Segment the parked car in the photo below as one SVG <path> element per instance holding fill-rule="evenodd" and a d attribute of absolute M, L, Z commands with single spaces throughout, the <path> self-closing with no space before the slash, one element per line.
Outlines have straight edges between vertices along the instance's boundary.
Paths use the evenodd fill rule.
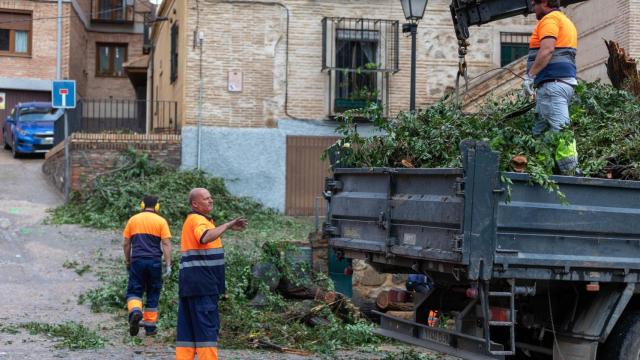
<path fill-rule="evenodd" d="M 54 126 L 54 122 L 63 116 L 63 110 L 52 108 L 50 103 L 42 102 L 29 102 L 17 104 L 5 121 L 2 131 L 3 140 L 5 149 L 11 149 L 13 154 L 14 158 L 24 153 L 44 153 L 53 147 Z"/>

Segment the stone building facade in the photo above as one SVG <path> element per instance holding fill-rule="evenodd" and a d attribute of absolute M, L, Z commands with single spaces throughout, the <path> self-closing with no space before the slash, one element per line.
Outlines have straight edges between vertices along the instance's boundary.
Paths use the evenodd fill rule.
<path fill-rule="evenodd" d="M 148 70 L 149 98 L 153 100 L 170 100 L 178 102 L 183 139 L 183 167 L 198 167 L 229 180 L 229 187 L 235 194 L 252 196 L 271 208 L 285 211 L 286 175 L 290 167 L 286 162 L 287 136 L 333 136 L 337 123 L 333 118 L 345 103 L 350 104 L 368 90 L 368 96 L 382 104 L 388 116 L 392 117 L 409 107 L 410 39 L 402 33 L 403 11 L 397 0 L 345 1 L 286 0 L 257 2 L 227 1 L 165 0 L 160 6 L 152 33 L 153 50 Z M 453 87 L 458 66 L 457 45 L 447 0 L 435 0 L 428 3 L 425 16 L 418 28 L 417 67 L 417 103 L 419 107 L 435 102 Z M 468 57 L 470 77 L 501 66 L 502 34 L 529 34 L 535 22 L 535 18 L 522 16 L 471 29 L 471 45 Z"/>
<path fill-rule="evenodd" d="M 592 0 L 570 6 L 565 11 L 575 24 L 579 34 L 579 46 L 577 58 L 578 76 L 584 80 L 593 81 L 598 79 L 609 82 L 606 72 L 605 64 L 608 58 L 608 53 L 603 40 L 614 40 L 620 44 L 632 58 L 640 58 L 640 39 L 636 35 L 640 29 L 640 2 L 627 0 Z"/>

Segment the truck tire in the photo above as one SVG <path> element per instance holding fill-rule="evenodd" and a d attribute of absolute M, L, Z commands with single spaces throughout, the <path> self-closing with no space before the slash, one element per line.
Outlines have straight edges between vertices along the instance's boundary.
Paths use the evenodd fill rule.
<path fill-rule="evenodd" d="M 630 312 L 623 315 L 612 331 L 600 353 L 599 360 L 640 360 L 640 312 Z"/>

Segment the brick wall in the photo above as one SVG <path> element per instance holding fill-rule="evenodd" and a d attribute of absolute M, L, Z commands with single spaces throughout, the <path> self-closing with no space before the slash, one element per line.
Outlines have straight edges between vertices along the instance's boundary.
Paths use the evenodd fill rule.
<path fill-rule="evenodd" d="M 127 77 L 115 78 L 105 78 L 95 77 L 96 55 L 95 42 L 118 43 L 128 44 L 128 60 L 141 56 L 143 39 L 142 34 L 134 32 L 134 27 L 125 28 L 120 25 L 101 25 L 100 29 L 87 28 L 76 11 L 69 2 L 64 2 L 63 7 L 63 16 L 62 77 L 76 80 L 78 93 L 80 97 L 97 98 L 135 99 L 134 89 Z M 32 12 L 32 52 L 30 57 L 0 56 L 0 77 L 51 80 L 55 78 L 56 66 L 57 21 L 53 15 L 57 14 L 57 3 L 22 0 L 11 1 L 0 0 L 0 9 L 10 9 L 27 10 Z M 151 4 L 143 0 L 136 0 L 136 11 L 135 20 L 139 25 L 143 20 L 142 12 L 150 10 Z M 90 0 L 74 0 L 85 17 L 89 20 Z M 105 27 L 110 31 L 102 31 Z"/>
<path fill-rule="evenodd" d="M 175 135 L 108 134 L 89 134 L 73 133 L 70 139 L 71 185 L 72 192 L 90 186 L 96 176 L 113 170 L 119 156 L 125 151 L 132 149 L 149 154 L 150 159 L 164 163 L 177 169 L 181 162 L 181 136 Z M 58 189 L 63 190 L 64 166 L 64 143 L 61 143 L 47 153 L 43 167 L 43 171 L 49 179 Z"/>
<path fill-rule="evenodd" d="M 135 99 L 135 91 L 128 77 L 97 77 L 96 74 L 97 43 L 107 43 L 128 44 L 127 49 L 127 61 L 142 55 L 142 45 L 143 39 L 141 34 L 111 33 L 107 33 L 89 32 L 86 48 L 86 66 L 88 86 L 85 97 L 92 99 L 98 99 L 111 97 L 115 99 Z"/>
<path fill-rule="evenodd" d="M 325 17 L 345 17 L 396 20 L 404 21 L 400 3 L 394 0 L 356 1 L 329 1 L 290 0 L 282 2 L 288 8 L 289 24 L 288 74 L 286 73 L 287 49 L 286 44 L 287 10 L 275 5 L 210 2 L 200 3 L 199 30 L 204 32 L 203 60 L 204 102 L 203 121 L 205 125 L 232 127 L 272 127 L 279 118 L 294 117 L 308 119 L 325 119 L 328 114 L 329 74 L 321 72 L 322 32 L 321 20 Z M 448 0 L 429 1 L 425 18 L 419 27 L 417 61 L 417 102 L 419 106 L 434 102 L 442 96 L 447 87 L 453 87 L 457 68 L 457 44 L 452 26 Z M 471 45 L 468 59 L 472 76 L 499 65 L 499 31 L 530 32 L 536 19 L 531 17 L 516 17 L 471 29 Z M 186 81 L 184 95 L 186 124 L 196 124 L 198 117 L 198 104 L 200 49 L 193 46 L 197 14 L 195 0 L 189 0 L 186 7 L 188 21 L 187 39 L 180 48 L 186 54 Z M 389 108 L 392 115 L 409 107 L 410 39 L 400 34 L 400 72 L 389 76 Z M 243 92 L 227 92 L 228 71 L 238 71 L 243 73 Z M 288 116 L 285 112 L 285 88 L 288 84 Z M 157 55 L 167 66 L 169 59 L 164 52 Z M 167 35 L 158 42 L 169 41 Z"/>
<path fill-rule="evenodd" d="M 21 1 L 0 1 L 0 9 L 11 9 L 28 10 L 32 12 L 32 35 L 32 52 L 30 57 L 6 56 L 0 56 L 0 77 L 39 79 L 51 79 L 55 78 L 57 31 L 57 19 L 51 14 L 57 14 L 57 4 L 53 2 Z M 63 75 L 68 77 L 69 43 L 69 36 L 63 36 Z M 68 34 L 70 27 L 70 4 L 66 2 L 63 6 L 63 34 Z"/>

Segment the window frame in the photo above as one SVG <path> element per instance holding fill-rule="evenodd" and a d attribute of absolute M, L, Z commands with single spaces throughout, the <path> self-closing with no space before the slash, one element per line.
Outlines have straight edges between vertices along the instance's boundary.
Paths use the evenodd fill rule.
<path fill-rule="evenodd" d="M 526 56 L 526 53 L 528 53 L 529 45 L 530 34 L 523 32 L 500 32 L 500 41 L 499 45 L 500 49 L 500 66 L 503 67 L 517 60 L 522 57 Z M 526 49 L 521 56 L 513 59 L 509 62 L 503 64 L 503 59 L 505 47 L 518 48 Z M 506 41 L 507 38 L 512 41 Z M 519 39 L 521 41 L 516 41 Z M 516 39 L 515 41 L 512 39 Z"/>
<path fill-rule="evenodd" d="M 13 29 L 3 28 L 1 23 L 0 26 L 0 30 L 5 30 L 9 31 L 9 50 L 0 50 L 0 56 L 11 57 L 20 57 L 29 58 L 32 56 L 33 22 L 33 17 L 32 12 L 28 10 L 8 9 L 0 8 L 0 13 L 9 14 L 28 15 L 30 19 L 28 29 Z M 15 52 L 16 34 L 17 31 L 27 32 L 27 52 Z"/>
<path fill-rule="evenodd" d="M 333 118 L 340 113 L 350 109 L 360 108 L 370 102 L 374 102 L 382 106 L 384 117 L 389 115 L 389 107 L 390 75 L 399 71 L 399 20 L 362 18 L 324 17 L 322 21 L 322 71 L 328 73 L 327 86 L 327 96 L 325 102 L 328 117 Z"/>
<path fill-rule="evenodd" d="M 127 77 L 124 70 L 124 66 L 123 66 L 122 75 L 117 75 L 115 71 L 115 51 L 111 51 L 109 54 L 109 73 L 100 73 L 100 47 L 107 47 L 111 49 L 115 49 L 116 47 L 120 47 L 124 48 L 124 56 L 123 65 L 128 61 L 128 43 L 113 43 L 97 42 L 95 46 L 96 51 L 95 52 L 96 59 L 95 68 L 95 77 L 106 78 L 123 78 Z"/>

